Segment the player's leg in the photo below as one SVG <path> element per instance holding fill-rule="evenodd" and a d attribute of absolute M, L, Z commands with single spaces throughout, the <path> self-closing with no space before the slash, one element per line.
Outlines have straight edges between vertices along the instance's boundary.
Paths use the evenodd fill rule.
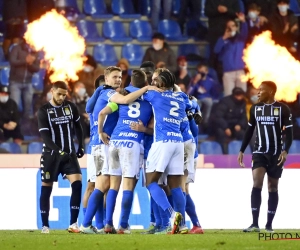
<path fill-rule="evenodd" d="M 106 155 L 108 154 L 108 147 L 102 144 L 98 145 L 92 149 L 92 155 L 94 155 L 94 159 L 96 170 L 96 176 L 97 176 L 95 184 L 95 188 L 89 199 L 86 212 L 81 228 L 80 228 L 82 233 L 86 233 L 91 234 L 96 233 L 96 231 L 92 226 L 92 220 L 96 213 L 98 208 L 100 207 L 99 212 L 103 211 L 103 207 L 104 199 L 104 195 L 109 188 L 109 184 L 108 167 L 107 159 Z M 101 213 L 99 216 L 99 221 L 104 221 L 101 219 Z M 99 231 L 103 228 L 98 228 Z M 103 213 L 102 217 L 103 218 Z"/>
<path fill-rule="evenodd" d="M 81 198 L 82 190 L 82 178 L 81 171 L 76 154 L 71 154 L 72 160 L 68 163 L 62 166 L 62 174 L 66 174 L 66 178 L 70 181 L 72 191 L 70 199 L 70 225 L 68 229 L 69 233 L 79 233 L 80 231 L 79 227 L 77 222 L 80 209 Z"/>
<path fill-rule="evenodd" d="M 40 169 L 42 184 L 41 188 L 40 201 L 40 209 L 42 224 L 42 229 L 41 233 L 49 233 L 49 220 L 50 202 L 50 198 L 52 191 L 53 182 L 56 181 L 59 173 L 58 171 L 59 169 L 59 164 L 57 156 L 55 153 L 52 156 L 51 152 L 43 152 L 40 159 Z"/>
<path fill-rule="evenodd" d="M 258 223 L 261 201 L 261 192 L 263 184 L 264 177 L 266 172 L 266 167 L 262 167 L 266 165 L 264 156 L 261 154 L 254 154 L 252 159 L 253 161 L 252 171 L 253 181 L 253 186 L 251 194 L 251 205 L 252 215 L 253 221 L 251 226 L 243 230 L 245 232 L 258 232 L 260 231 Z"/>
<path fill-rule="evenodd" d="M 268 190 L 269 194 L 268 205 L 268 210 L 266 227 L 266 231 L 270 232 L 274 232 L 272 228 L 272 223 L 277 209 L 279 197 L 278 199 L 278 186 L 279 180 L 278 178 L 274 178 L 270 176 L 268 176 Z"/>

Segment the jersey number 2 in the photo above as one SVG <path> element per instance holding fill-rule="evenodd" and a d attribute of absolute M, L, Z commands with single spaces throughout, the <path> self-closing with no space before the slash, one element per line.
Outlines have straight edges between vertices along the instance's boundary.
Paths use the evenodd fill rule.
<path fill-rule="evenodd" d="M 138 102 L 134 102 L 128 105 L 129 110 L 128 111 L 128 116 L 132 118 L 138 118 L 140 115 L 140 103 Z"/>
<path fill-rule="evenodd" d="M 178 117 L 179 115 L 177 112 L 177 111 L 179 108 L 179 104 L 178 103 L 174 101 L 170 101 L 170 104 L 173 106 L 170 110 L 170 114 L 171 116 L 175 116 Z"/>

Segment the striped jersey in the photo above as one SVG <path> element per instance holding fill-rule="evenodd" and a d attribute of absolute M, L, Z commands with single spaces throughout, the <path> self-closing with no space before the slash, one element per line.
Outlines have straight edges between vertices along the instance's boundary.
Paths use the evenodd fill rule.
<path fill-rule="evenodd" d="M 256 127 L 256 136 L 254 149 L 254 153 L 267 153 L 275 155 L 281 153 L 283 145 L 282 139 L 283 127 L 287 128 L 292 126 L 292 115 L 290 110 L 288 106 L 282 103 L 276 101 L 272 104 L 258 103 L 252 106 L 250 110 L 250 116 L 248 125 Z"/>
<path fill-rule="evenodd" d="M 51 137 L 53 142 L 64 151 L 68 153 L 75 152 L 74 141 L 73 143 L 74 129 L 74 122 L 79 122 L 80 116 L 78 110 L 75 104 L 69 101 L 65 101 L 59 106 L 52 106 L 50 102 L 47 103 L 40 108 L 38 112 L 38 125 L 39 131 L 46 130 L 50 131 Z M 47 145 L 44 145 L 45 149 L 52 151 Z"/>

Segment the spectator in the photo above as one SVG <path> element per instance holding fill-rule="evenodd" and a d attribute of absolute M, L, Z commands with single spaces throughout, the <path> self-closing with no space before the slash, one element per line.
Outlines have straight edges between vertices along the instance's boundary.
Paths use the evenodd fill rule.
<path fill-rule="evenodd" d="M 3 1 L 3 19 L 5 27 L 4 28 L 4 32 L 3 51 L 6 59 L 8 59 L 9 49 L 12 44 L 19 43 L 21 39 L 20 39 L 24 34 L 25 28 L 24 23 L 27 18 L 26 0 L 10 0 L 8 1 Z"/>
<path fill-rule="evenodd" d="M 123 58 L 121 58 L 118 62 L 116 66 L 121 68 L 122 72 L 122 82 L 120 88 L 124 88 L 128 86 L 130 84 L 131 80 L 131 76 L 129 74 L 129 63 L 127 59 Z"/>
<path fill-rule="evenodd" d="M 286 47 L 291 53 L 295 54 L 297 52 L 297 48 L 298 47 L 294 46 L 297 41 L 298 31 L 298 22 L 297 18 L 293 13 L 293 12 L 288 9 L 289 7 L 289 0 L 277 0 L 277 5 L 278 9 L 270 16 L 270 28 L 272 32 L 272 37 L 275 41 L 277 43 L 282 46 Z"/>
<path fill-rule="evenodd" d="M 218 55 L 218 59 L 222 62 L 223 72 L 223 78 L 224 96 L 230 95 L 234 87 L 239 87 L 246 91 L 246 82 L 242 81 L 242 76 L 245 74 L 244 69 L 245 65 L 242 59 L 243 53 L 244 48 L 248 33 L 248 29 L 247 24 L 245 21 L 245 15 L 242 13 L 237 14 L 240 21 L 240 33 L 237 32 L 238 28 L 237 24 L 234 20 L 230 20 L 227 22 L 225 32 L 223 36 L 219 38 L 215 46 L 214 51 Z"/>
<path fill-rule="evenodd" d="M 69 6 L 67 1 L 65 0 L 55 0 L 55 6 L 58 12 L 65 16 L 70 22 L 76 22 L 78 18 L 80 13 L 79 14 L 78 10 L 71 6 Z"/>
<path fill-rule="evenodd" d="M 14 46 L 9 54 L 10 71 L 9 78 L 10 97 L 16 102 L 18 107 L 20 107 L 22 97 L 24 103 L 23 118 L 32 118 L 32 102 L 34 90 L 32 84 L 32 77 L 34 73 L 39 71 L 39 66 L 40 62 L 37 53 L 32 51 L 30 47 L 23 41 L 19 44 Z"/>
<path fill-rule="evenodd" d="M 268 23 L 260 20 L 264 17 L 260 16 L 261 7 L 254 3 L 253 3 L 249 5 L 248 10 L 248 19 L 247 17 L 248 30 L 249 34 L 248 32 L 247 44 L 252 42 L 254 37 L 264 31 L 268 29 L 267 24 Z"/>
<path fill-rule="evenodd" d="M 175 72 L 176 68 L 176 59 L 174 51 L 173 51 L 165 41 L 165 37 L 163 34 L 159 33 L 154 33 L 152 37 L 152 47 L 148 48 L 146 51 L 142 61 L 151 61 L 155 64 L 156 68 L 161 68 L 165 67 L 169 69 L 171 72 Z"/>
<path fill-rule="evenodd" d="M 240 12 L 240 9 L 239 0 L 216 0 L 212 1 L 206 1 L 205 4 L 205 14 L 208 18 L 209 31 L 208 34 L 208 39 L 210 46 L 211 52 L 211 56 L 214 49 L 216 43 L 219 37 L 223 34 L 226 24 L 226 23 L 229 19 L 233 19 L 236 18 L 236 13 Z"/>
<path fill-rule="evenodd" d="M 187 90 L 191 79 L 189 74 L 188 71 L 188 63 L 185 56 L 181 56 L 177 58 L 178 69 L 175 73 L 176 80 L 176 84 L 179 86 L 183 92 L 186 92 Z M 182 90 L 183 88 L 185 91 Z"/>
<path fill-rule="evenodd" d="M 171 15 L 172 5 L 172 0 L 152 0 L 151 15 L 151 22 L 153 31 L 156 32 L 158 28 L 159 17 L 162 3 L 163 3 L 163 19 L 170 19 Z"/>
<path fill-rule="evenodd" d="M 80 120 L 83 131 L 84 137 L 87 141 L 90 135 L 90 129 L 89 116 L 85 111 L 87 100 L 88 102 L 89 96 L 86 91 L 85 85 L 82 83 L 78 81 L 79 82 L 75 83 L 73 92 L 71 96 L 71 101 L 77 106 L 80 116 Z"/>
<path fill-rule="evenodd" d="M 240 87 L 236 87 L 232 90 L 232 94 L 221 99 L 216 107 L 212 121 L 213 131 L 216 136 L 216 140 L 220 143 L 224 154 L 228 154 L 228 149 L 227 144 L 228 140 L 236 139 L 237 140 L 242 140 L 248 123 L 246 113 L 246 109 L 245 92 Z"/>
<path fill-rule="evenodd" d="M 183 35 L 184 31 L 184 26 L 186 21 L 186 17 L 188 17 L 191 19 L 195 20 L 199 20 L 200 19 L 201 9 L 201 0 L 181 0 L 180 2 L 180 6 L 178 22 L 182 32 Z"/>
<path fill-rule="evenodd" d="M 96 78 L 104 72 L 103 68 L 97 65 L 97 63 L 94 58 L 90 55 L 88 55 L 86 56 L 87 60 L 85 62 L 84 69 L 77 74 L 79 78 L 78 81 L 83 83 L 84 84 L 88 95 L 90 96 L 93 94 L 94 90 L 94 82 Z"/>
<path fill-rule="evenodd" d="M 14 100 L 9 97 L 9 91 L 8 87 L 0 85 L 0 142 L 3 142 L 8 140 L 13 137 L 14 142 L 20 145 L 24 139 L 22 134 L 21 133 L 19 122 L 20 119 L 17 105 Z"/>
<path fill-rule="evenodd" d="M 276 1 L 272 0 L 243 0 L 244 4 L 246 8 L 246 12 L 247 14 L 249 10 L 249 6 L 252 4 L 256 4 L 256 5 L 261 7 L 260 17 L 264 17 L 262 19 L 265 21 L 269 20 L 268 19 L 270 14 L 277 9 L 276 8 Z M 265 17 L 265 20 L 264 19 Z"/>
<path fill-rule="evenodd" d="M 208 66 L 204 64 L 199 64 L 197 67 L 197 72 L 195 76 L 191 81 L 191 85 L 188 91 L 188 94 L 194 96 L 198 101 L 199 106 L 201 107 L 201 111 L 203 115 L 203 121 L 202 123 L 204 128 L 207 126 L 211 111 L 213 103 L 213 94 L 212 92 L 214 88 L 215 83 L 213 79 L 208 76 Z"/>
<path fill-rule="evenodd" d="M 27 0 L 27 4 L 28 20 L 30 22 L 32 22 L 38 19 L 44 14 L 49 11 L 55 8 L 54 0 Z"/>

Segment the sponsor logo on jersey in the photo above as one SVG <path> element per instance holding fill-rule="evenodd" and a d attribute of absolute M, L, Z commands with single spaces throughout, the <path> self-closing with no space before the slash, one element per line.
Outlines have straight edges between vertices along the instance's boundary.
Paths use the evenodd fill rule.
<path fill-rule="evenodd" d="M 269 121 L 267 122 L 271 121 L 269 122 L 274 122 L 279 120 L 279 117 L 265 116 L 257 116 L 256 119 L 258 121 Z"/>
<path fill-rule="evenodd" d="M 134 144 L 132 141 L 123 141 L 115 140 L 117 141 L 112 141 L 113 145 L 113 146 L 118 147 L 123 147 L 132 148 Z"/>

